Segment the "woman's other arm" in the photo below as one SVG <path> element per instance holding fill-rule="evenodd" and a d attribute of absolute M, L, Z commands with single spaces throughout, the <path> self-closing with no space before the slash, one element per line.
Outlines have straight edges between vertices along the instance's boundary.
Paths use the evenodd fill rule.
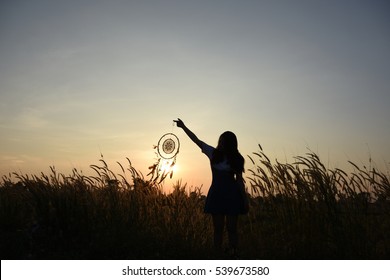
<path fill-rule="evenodd" d="M 244 209 L 245 213 L 248 213 L 249 209 L 249 203 L 248 196 L 246 192 L 244 180 L 242 174 L 243 173 L 239 173 L 237 174 L 236 175 L 236 180 L 238 184 L 240 191 L 241 197 L 242 195 Z"/>

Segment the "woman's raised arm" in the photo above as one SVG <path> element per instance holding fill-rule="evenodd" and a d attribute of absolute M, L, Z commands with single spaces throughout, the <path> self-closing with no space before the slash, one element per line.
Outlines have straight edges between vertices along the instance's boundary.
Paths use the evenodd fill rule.
<path fill-rule="evenodd" d="M 198 146 L 202 149 L 202 144 L 203 142 L 188 128 L 186 126 L 182 120 L 178 118 L 179 119 L 175 120 L 174 121 L 178 127 L 182 128 L 189 138 Z"/>

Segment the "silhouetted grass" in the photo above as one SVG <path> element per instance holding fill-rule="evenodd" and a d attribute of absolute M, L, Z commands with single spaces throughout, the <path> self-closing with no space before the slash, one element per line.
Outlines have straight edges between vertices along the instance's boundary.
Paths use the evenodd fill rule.
<path fill-rule="evenodd" d="M 15 173 L 3 179 L 0 189 L 0 252 L 2 259 L 207 259 L 225 257 L 213 254 L 211 218 L 203 213 L 204 197 L 198 188 L 191 189 L 180 182 L 175 183 L 172 194 L 163 193 L 155 175 L 148 180 L 131 165 L 130 159 L 126 170 L 119 162 L 122 174 L 114 174 L 102 158 L 98 165 L 90 165 L 97 175 L 86 176 L 74 169 L 72 174 L 68 176 L 58 173 L 53 166 L 49 175 L 23 175 Z M 259 147 L 260 151 L 248 157 L 254 166 L 248 171 L 247 186 L 250 193 L 250 213 L 240 218 L 240 257 L 244 259 L 386 259 L 390 257 L 390 190 L 389 175 L 373 169 L 360 168 L 354 164 L 355 171 L 349 174 L 339 169 L 327 170 L 315 153 L 297 157 L 295 162 L 290 164 L 272 163 Z"/>
<path fill-rule="evenodd" d="M 260 196 L 252 199 L 253 207 L 250 217 L 257 226 L 252 226 L 250 242 L 256 247 L 264 251 L 264 257 L 274 258 L 315 259 L 365 259 L 388 258 L 390 254 L 390 239 L 386 234 L 390 229 L 390 185 L 389 176 L 376 170 L 360 169 L 356 164 L 352 163 L 356 170 L 350 175 L 340 169 L 327 170 L 316 154 L 311 152 L 303 156 L 296 157 L 296 161 L 292 164 L 272 163 L 259 146 L 261 151 L 254 153 L 256 160 L 249 156 L 255 167 L 250 170 L 249 185 L 253 193 Z"/>

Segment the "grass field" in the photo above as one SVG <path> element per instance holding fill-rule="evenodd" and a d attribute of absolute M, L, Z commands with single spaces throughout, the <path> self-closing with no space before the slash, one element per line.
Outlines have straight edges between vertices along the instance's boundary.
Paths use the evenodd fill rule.
<path fill-rule="evenodd" d="M 3 178 L 0 187 L 0 259 L 203 259 L 228 258 L 228 256 L 215 255 L 213 251 L 211 218 L 203 213 L 204 197 L 198 188 L 179 182 L 173 186 L 174 191 L 169 194 L 163 193 L 156 177 L 145 178 L 129 162 L 126 168 L 119 164 L 124 173 L 114 174 L 102 158 L 98 165 L 91 165 L 97 176 L 85 176 L 76 170 L 70 175 L 60 174 L 53 166 L 51 174 L 27 175 L 15 173 Z M 353 163 L 354 171 L 348 174 L 340 169 L 328 170 L 314 152 L 296 157 L 293 163 L 272 163 L 261 149 L 247 158 L 247 166 L 253 165 L 246 173 L 246 184 L 250 198 L 250 213 L 239 219 L 240 244 L 239 255 L 241 259 L 388 259 L 390 255 L 390 175 L 372 168 L 360 167 Z"/>

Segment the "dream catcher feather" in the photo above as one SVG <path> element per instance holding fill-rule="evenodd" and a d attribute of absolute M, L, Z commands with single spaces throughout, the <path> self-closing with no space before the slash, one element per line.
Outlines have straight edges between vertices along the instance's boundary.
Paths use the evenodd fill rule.
<path fill-rule="evenodd" d="M 180 144 L 179 138 L 175 134 L 171 133 L 165 133 L 159 140 L 157 146 L 155 146 L 157 158 L 157 162 L 149 168 L 152 171 L 147 175 L 152 175 L 152 181 L 160 183 L 169 175 L 170 178 L 172 178 L 174 170 L 174 167 L 176 163 L 176 158 L 179 152 Z"/>

